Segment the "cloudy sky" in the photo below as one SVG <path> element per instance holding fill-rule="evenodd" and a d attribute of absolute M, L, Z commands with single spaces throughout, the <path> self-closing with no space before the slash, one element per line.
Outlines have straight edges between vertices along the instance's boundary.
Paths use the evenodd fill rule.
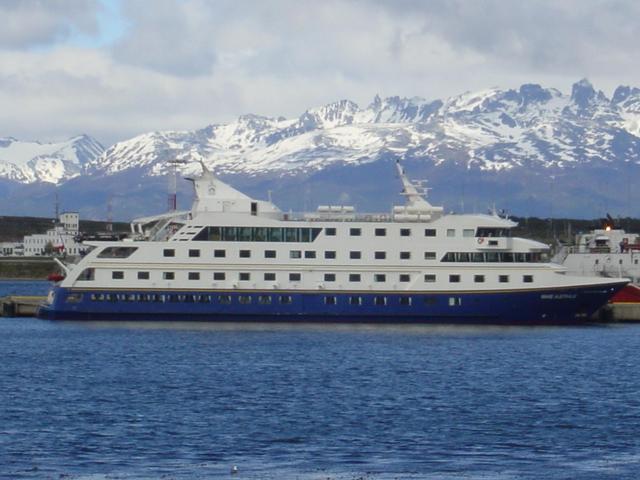
<path fill-rule="evenodd" d="M 51 142 L 87 132 L 106 145 L 149 131 L 194 129 L 213 123 L 230 121 L 244 113 L 291 117 L 328 102 L 348 98 L 365 107 L 377 92 L 382 96 L 417 96 L 433 99 L 496 86 L 508 88 L 535 81 L 568 92 L 574 82 L 585 76 L 608 95 L 618 84 L 640 85 L 637 46 L 640 35 L 640 2 L 632 0 L 351 0 L 0 0 L 0 62 L 0 135 Z"/>

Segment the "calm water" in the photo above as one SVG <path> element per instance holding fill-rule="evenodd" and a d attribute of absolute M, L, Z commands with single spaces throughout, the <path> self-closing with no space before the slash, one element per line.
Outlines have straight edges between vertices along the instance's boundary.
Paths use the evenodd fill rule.
<path fill-rule="evenodd" d="M 631 479 L 640 476 L 640 326 L 572 328 L 335 327 L 281 325 L 125 324 L 52 323 L 33 319 L 0 319 L 0 476 L 4 478 L 171 479 L 233 478 L 238 479 L 501 479 Z M 0 282 L 0 296 L 12 289 L 20 293 L 41 293 L 47 284 Z"/>

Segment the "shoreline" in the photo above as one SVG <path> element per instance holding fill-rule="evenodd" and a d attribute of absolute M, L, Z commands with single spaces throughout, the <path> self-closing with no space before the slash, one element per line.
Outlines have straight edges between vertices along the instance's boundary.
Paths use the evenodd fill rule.
<path fill-rule="evenodd" d="M 0 257 L 0 280 L 9 281 L 16 281 L 20 280 L 29 281 L 46 281 L 48 276 L 52 273 L 59 271 L 59 267 L 51 257 Z"/>

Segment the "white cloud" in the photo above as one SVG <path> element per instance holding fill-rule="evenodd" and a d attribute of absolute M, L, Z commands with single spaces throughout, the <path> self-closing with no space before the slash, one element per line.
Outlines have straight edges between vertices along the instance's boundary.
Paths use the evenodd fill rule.
<path fill-rule="evenodd" d="M 631 1 L 518 2 L 433 0 L 292 1 L 171 0 L 115 2 L 127 27 L 114 42 L 101 48 L 78 47 L 69 31 L 95 32 L 99 14 L 106 4 L 78 0 L 74 2 L 6 2 L 0 5 L 0 13 L 11 15 L 24 34 L 0 32 L 0 135 L 51 140 L 87 132 L 108 144 L 146 131 L 162 129 L 191 129 L 230 120 L 243 113 L 294 116 L 311 107 L 347 97 L 365 105 L 375 94 L 411 96 L 417 95 L 432 99 L 492 86 L 515 87 L 524 82 L 539 82 L 568 91 L 572 82 L 587 75 L 598 87 L 609 91 L 620 83 L 633 83 L 640 71 L 634 60 L 639 8 Z M 30 19 L 23 4 L 33 8 L 36 16 Z"/>
<path fill-rule="evenodd" d="M 0 17 L 2 21 L 2 28 L 0 28 L 0 48 L 9 49 L 17 49 L 48 45 L 54 43 L 65 40 L 75 33 L 93 34 L 97 32 L 96 13 L 100 7 L 97 0 L 5 0 L 0 3 Z"/>

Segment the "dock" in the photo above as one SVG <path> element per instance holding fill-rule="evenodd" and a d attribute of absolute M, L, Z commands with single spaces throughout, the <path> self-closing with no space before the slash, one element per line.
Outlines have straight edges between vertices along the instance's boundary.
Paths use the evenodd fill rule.
<path fill-rule="evenodd" d="M 46 297 L 42 296 L 9 296 L 0 298 L 0 316 L 5 317 L 34 317 L 36 313 L 38 305 L 39 305 L 45 301 Z"/>

